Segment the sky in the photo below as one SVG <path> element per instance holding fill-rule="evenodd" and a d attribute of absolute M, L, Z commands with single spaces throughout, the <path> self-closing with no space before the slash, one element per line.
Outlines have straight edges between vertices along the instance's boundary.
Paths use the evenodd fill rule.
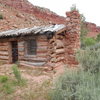
<path fill-rule="evenodd" d="M 65 16 L 65 12 L 68 11 L 70 11 L 70 7 L 74 4 L 76 5 L 77 9 L 79 9 L 80 13 L 84 15 L 86 19 L 86 21 L 91 22 L 97 24 L 97 26 L 100 26 L 100 0 L 27 0 L 30 2 L 34 4 L 35 5 L 42 7 L 48 8 L 52 11 L 58 14 L 58 15 Z"/>

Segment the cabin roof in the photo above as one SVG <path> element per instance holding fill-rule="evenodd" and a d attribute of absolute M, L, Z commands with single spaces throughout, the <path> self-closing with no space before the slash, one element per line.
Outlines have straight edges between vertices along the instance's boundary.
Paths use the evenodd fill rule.
<path fill-rule="evenodd" d="M 9 36 L 13 37 L 18 36 L 23 36 L 32 34 L 36 35 L 37 34 L 45 34 L 49 32 L 50 33 L 58 32 L 59 31 L 63 29 L 65 29 L 65 25 L 62 24 L 58 25 L 57 24 L 55 25 L 41 26 L 35 26 L 32 28 L 28 28 L 20 29 L 10 30 L 2 32 L 0 32 L 0 38 L 7 37 L 11 37 Z"/>

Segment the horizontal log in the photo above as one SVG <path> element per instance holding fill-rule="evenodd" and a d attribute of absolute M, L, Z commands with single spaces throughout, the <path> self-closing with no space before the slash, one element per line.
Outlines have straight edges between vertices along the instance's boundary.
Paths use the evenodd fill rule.
<path fill-rule="evenodd" d="M 31 57 L 36 57 L 47 56 L 49 54 L 47 52 L 43 53 L 44 52 L 37 52 L 36 55 L 28 55 Z M 19 56 L 27 56 L 28 54 L 24 52 L 19 52 Z"/>
<path fill-rule="evenodd" d="M 0 56 L 9 56 L 9 54 L 0 54 Z"/>
<path fill-rule="evenodd" d="M 8 44 L 8 42 L 0 42 L 0 46 L 7 46 Z"/>
<path fill-rule="evenodd" d="M 37 46 L 47 46 L 49 44 L 46 42 L 39 42 L 38 41 Z"/>
<path fill-rule="evenodd" d="M 58 59 L 57 57 L 57 62 L 63 61 L 65 58 L 63 57 L 59 57 Z"/>
<path fill-rule="evenodd" d="M 37 44 L 39 42 L 49 42 L 47 40 L 43 39 L 39 40 L 41 39 L 37 40 L 39 39 L 36 40 Z"/>
<path fill-rule="evenodd" d="M 4 60 L 0 59 L 0 63 L 8 63 L 8 60 Z"/>
<path fill-rule="evenodd" d="M 41 40 L 46 39 L 47 41 L 47 37 L 44 35 L 40 35 L 42 36 L 38 36 L 37 39 L 43 39 Z"/>
<path fill-rule="evenodd" d="M 23 52 L 18 52 L 19 57 L 20 56 L 24 56 L 26 54 Z"/>
<path fill-rule="evenodd" d="M 56 52 L 56 54 L 60 54 L 65 53 L 65 50 L 63 49 L 57 49 Z"/>
<path fill-rule="evenodd" d="M 25 42 L 24 41 L 22 42 L 18 42 L 18 46 L 23 46 Z"/>
<path fill-rule="evenodd" d="M 44 57 L 40 58 L 42 57 L 34 58 L 23 57 L 21 60 L 28 61 L 38 62 L 39 61 L 47 61 L 47 57 L 45 58 L 46 57 L 42 58 Z"/>
<path fill-rule="evenodd" d="M 62 40 L 65 38 L 61 35 L 56 35 L 56 38 Z"/>
<path fill-rule="evenodd" d="M 8 55 L 8 51 L 0 51 L 0 55 Z"/>
<path fill-rule="evenodd" d="M 38 46 L 37 49 L 42 50 L 47 50 L 47 46 Z"/>
<path fill-rule="evenodd" d="M 54 63 L 58 60 L 56 58 L 52 58 L 50 61 Z"/>
<path fill-rule="evenodd" d="M 0 51 L 7 51 L 8 50 L 8 46 L 0 46 Z"/>
<path fill-rule="evenodd" d="M 30 66 L 28 67 L 35 66 L 42 66 L 47 62 L 42 62 L 36 63 L 32 62 L 20 61 L 20 65 L 25 66 Z"/>
<path fill-rule="evenodd" d="M 45 54 L 49 51 L 47 49 L 45 50 L 40 49 L 42 50 L 38 49 L 37 49 L 37 54 L 40 53 L 45 53 Z"/>
<path fill-rule="evenodd" d="M 7 56 L 0 56 L 0 60 L 8 60 L 10 58 Z"/>
<path fill-rule="evenodd" d="M 60 48 L 64 48 L 64 45 L 62 41 L 60 40 L 56 40 L 55 43 L 56 43 L 56 47 L 57 49 Z"/>

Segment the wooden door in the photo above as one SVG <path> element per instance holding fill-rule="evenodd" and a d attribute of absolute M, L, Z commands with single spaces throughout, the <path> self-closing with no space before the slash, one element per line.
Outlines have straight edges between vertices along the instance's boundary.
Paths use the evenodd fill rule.
<path fill-rule="evenodd" d="M 12 43 L 12 63 L 16 63 L 18 60 L 18 45 L 17 41 L 12 41 L 11 45 Z"/>

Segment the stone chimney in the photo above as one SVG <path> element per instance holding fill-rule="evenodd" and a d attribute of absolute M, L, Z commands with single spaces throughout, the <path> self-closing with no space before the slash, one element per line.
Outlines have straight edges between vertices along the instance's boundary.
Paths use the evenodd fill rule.
<path fill-rule="evenodd" d="M 70 11 L 72 12 L 67 12 L 66 15 L 67 15 L 66 22 L 66 30 L 65 28 L 64 32 L 58 33 L 55 34 L 52 39 L 49 40 L 49 51 L 48 49 L 49 53 L 47 53 L 51 56 L 49 56 L 50 58 L 50 65 L 51 65 L 56 68 L 67 65 L 71 66 L 75 66 L 79 64 L 78 63 L 75 58 L 75 56 L 76 50 L 80 48 L 80 13 L 79 15 L 78 11 Z"/>
<path fill-rule="evenodd" d="M 73 65 L 77 65 L 78 63 L 75 58 L 75 56 L 76 50 L 80 48 L 80 15 L 78 11 L 72 11 L 70 12 L 66 12 L 67 17 L 66 20 L 66 27 L 67 25 L 66 34 L 66 41 L 65 45 L 66 49 L 66 60 L 67 64 Z"/>

